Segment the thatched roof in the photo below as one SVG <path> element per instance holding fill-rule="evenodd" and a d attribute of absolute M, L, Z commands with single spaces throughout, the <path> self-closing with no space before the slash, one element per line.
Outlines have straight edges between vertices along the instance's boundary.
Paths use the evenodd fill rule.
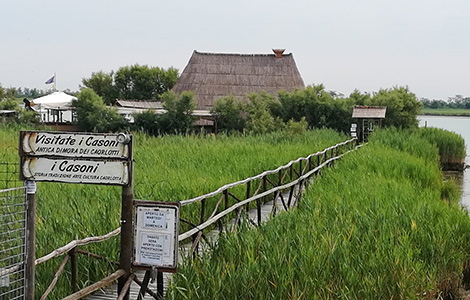
<path fill-rule="evenodd" d="M 292 54 L 282 54 L 283 51 L 277 51 L 278 59 L 275 54 L 233 54 L 203 53 L 194 51 L 188 63 L 173 89 L 176 93 L 180 93 L 184 91 L 194 91 L 198 109 L 208 109 L 212 108 L 216 100 L 221 97 L 232 95 L 243 99 L 248 93 L 265 91 L 276 97 L 279 90 L 293 91 L 296 88 L 304 88 L 305 86 L 296 65 Z"/>
<path fill-rule="evenodd" d="M 352 118 L 363 119 L 384 119 L 385 117 L 386 111 L 386 107 L 378 106 L 355 106 L 353 109 L 353 113 Z"/>

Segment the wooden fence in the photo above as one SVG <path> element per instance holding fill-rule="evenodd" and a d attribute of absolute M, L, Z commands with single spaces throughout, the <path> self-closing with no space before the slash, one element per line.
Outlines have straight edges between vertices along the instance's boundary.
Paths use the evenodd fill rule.
<path fill-rule="evenodd" d="M 228 222 L 232 219 L 232 231 L 243 222 L 252 222 L 255 226 L 261 224 L 261 208 L 263 204 L 272 201 L 272 209 L 270 213 L 274 216 L 280 209 L 278 205 L 279 201 L 285 211 L 298 204 L 303 190 L 306 184 L 312 177 L 321 173 L 322 168 L 332 165 L 345 154 L 359 147 L 356 139 L 351 139 L 308 156 L 296 159 L 283 166 L 240 181 L 225 185 L 210 193 L 187 200 L 180 201 L 182 217 L 179 222 L 186 224 L 178 238 L 180 245 L 187 244 L 188 238 L 192 239 L 188 255 L 195 255 L 199 249 L 201 239 L 206 239 L 205 233 L 218 225 L 219 230 L 228 230 Z M 90 243 L 101 242 L 118 235 L 122 228 L 118 228 L 104 236 L 92 237 L 73 241 L 68 244 L 53 251 L 47 255 L 36 260 L 34 264 L 39 265 L 51 259 L 65 255 L 51 283 L 40 299 L 46 299 L 56 284 L 68 261 L 71 261 L 71 289 L 73 294 L 63 299 L 79 299 L 96 291 L 125 275 L 125 271 L 120 269 L 98 282 L 79 291 L 77 287 L 78 275 L 76 256 L 82 254 L 97 259 L 108 260 L 102 256 L 79 249 L 79 247 Z M 132 280 L 141 286 L 141 294 L 147 293 L 159 300 L 163 294 L 163 284 L 159 285 L 159 289 L 156 294 L 147 287 L 149 272 L 148 270 L 142 283 L 133 273 L 129 277 L 117 299 L 123 299 L 130 287 Z M 197 206 L 198 216 L 196 221 L 184 218 L 184 207 Z M 255 223 L 245 216 L 250 208 L 256 208 L 257 216 Z M 113 264 L 119 266 L 119 263 L 107 260 Z M 162 280 L 161 272 L 156 280 Z"/>

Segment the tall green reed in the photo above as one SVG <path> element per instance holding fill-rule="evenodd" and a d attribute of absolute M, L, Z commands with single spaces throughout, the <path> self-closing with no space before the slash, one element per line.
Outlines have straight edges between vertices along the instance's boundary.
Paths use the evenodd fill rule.
<path fill-rule="evenodd" d="M 205 136 L 201 135 L 152 137 L 141 134 L 134 134 L 135 180 L 135 192 L 136 198 L 148 200 L 171 201 L 179 201 L 210 192 L 225 184 L 258 174 L 267 169 L 272 169 L 291 160 L 323 149 L 346 139 L 346 137 L 331 130 L 317 130 L 303 135 L 291 136 L 284 133 L 279 133 L 261 136 Z M 119 226 L 120 210 L 120 187 L 51 183 L 38 183 L 37 208 L 37 243 L 36 256 L 40 257 L 74 239 L 106 234 Z M 24 128 L 3 126 L 0 129 L 0 158 L 5 161 L 18 162 L 18 131 Z M 110 267 L 107 263 L 89 259 L 79 255 L 80 275 L 80 286 L 99 280 Z M 60 263 L 60 259 L 55 259 L 37 267 L 36 285 L 37 295 L 41 294 L 46 289 L 53 277 L 55 271 Z M 117 260 L 119 248 L 119 237 L 105 242 L 86 246 L 86 250 Z M 69 282 L 71 270 L 67 269 L 50 299 L 60 298 L 70 292 Z M 191 219 L 197 215 L 197 206 L 184 213 Z"/>
<path fill-rule="evenodd" d="M 220 239 L 215 250 L 200 259 L 189 260 L 180 269 L 169 289 L 168 298 L 173 299 L 234 299 L 393 299 L 434 298 L 454 294 L 459 282 L 463 264 L 470 258 L 470 220 L 466 211 L 459 207 L 455 198 L 451 203 L 441 200 L 443 186 L 441 173 L 438 164 L 438 150 L 424 138 L 405 132 L 391 130 L 380 132 L 367 146 L 345 157 L 331 170 L 326 170 L 307 191 L 298 209 L 281 214 L 256 230 L 246 230 Z"/>

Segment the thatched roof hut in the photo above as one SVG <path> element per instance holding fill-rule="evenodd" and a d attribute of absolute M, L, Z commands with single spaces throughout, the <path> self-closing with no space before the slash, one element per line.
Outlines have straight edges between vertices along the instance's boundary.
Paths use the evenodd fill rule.
<path fill-rule="evenodd" d="M 230 95 L 240 98 L 244 98 L 248 93 L 265 91 L 276 97 L 279 90 L 293 91 L 296 88 L 304 88 L 305 86 L 296 65 L 292 54 L 283 54 L 284 50 L 279 50 L 273 50 L 276 54 L 235 54 L 203 53 L 194 51 L 188 63 L 173 89 L 176 93 L 180 93 L 184 91 L 194 91 L 198 109 L 211 109 L 218 98 Z"/>

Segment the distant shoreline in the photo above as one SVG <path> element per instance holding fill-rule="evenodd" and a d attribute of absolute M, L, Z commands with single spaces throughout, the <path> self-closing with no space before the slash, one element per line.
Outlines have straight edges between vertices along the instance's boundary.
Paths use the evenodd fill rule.
<path fill-rule="evenodd" d="M 424 108 L 419 114 L 419 115 L 430 116 L 447 116 L 466 117 L 470 117 L 470 109 L 434 109 Z"/>

